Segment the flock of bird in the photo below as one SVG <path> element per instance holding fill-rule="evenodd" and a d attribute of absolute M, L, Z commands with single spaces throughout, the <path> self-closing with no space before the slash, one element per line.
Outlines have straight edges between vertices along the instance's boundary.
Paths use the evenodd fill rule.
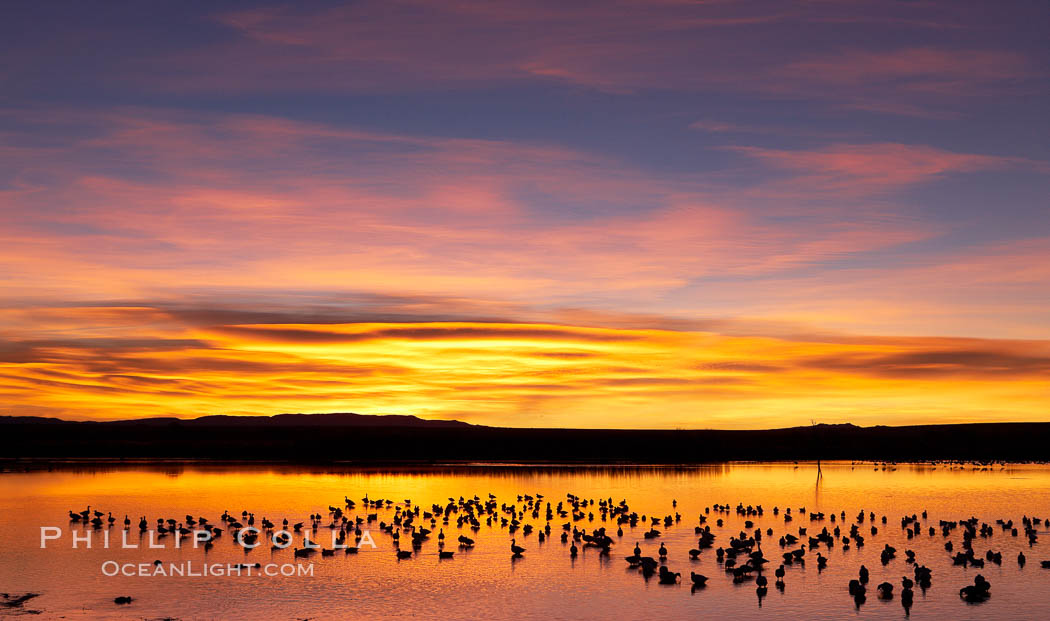
<path fill-rule="evenodd" d="M 683 583 L 682 574 L 668 567 L 669 549 L 661 542 L 655 557 L 644 555 L 639 540 L 660 540 L 663 530 L 680 527 L 682 518 L 673 499 L 670 514 L 657 515 L 638 513 L 624 500 L 585 498 L 570 493 L 555 502 L 539 494 L 519 494 L 514 502 L 499 502 L 495 495 L 452 498 L 424 507 L 409 500 L 362 497 L 358 502 L 346 496 L 340 506 L 329 506 L 327 514 L 313 513 L 305 521 L 276 523 L 246 510 L 234 515 L 226 510 L 216 524 L 204 517 L 137 519 L 137 527 L 141 533 L 152 531 L 159 537 L 203 537 L 206 552 L 226 530 L 246 549 L 261 545 L 261 535 L 274 552 L 291 546 L 295 534 L 302 536 L 304 547 L 293 547 L 293 558 L 330 557 L 337 553 L 356 554 L 363 539 L 376 531 L 390 538 L 397 560 L 408 560 L 421 553 L 425 545 L 435 538 L 438 558 L 447 560 L 477 544 L 467 533 L 456 535 L 455 551 L 447 544 L 446 529 L 475 534 L 484 527 L 504 529 L 510 537 L 511 561 L 522 558 L 528 551 L 518 542 L 535 532 L 539 543 L 558 537 L 572 559 L 588 548 L 607 558 L 626 535 L 641 534 L 624 561 L 647 581 L 655 576 L 661 585 Z M 773 507 L 771 514 L 784 525 L 784 532 L 775 537 L 773 528 L 756 528 L 755 523 L 767 513 L 762 506 L 716 504 L 705 508 L 693 527 L 697 545 L 688 551 L 688 559 L 697 560 L 712 547 L 717 563 L 734 585 L 753 581 L 760 604 L 768 589 L 767 565 L 773 569 L 774 587 L 783 592 L 787 568 L 814 560 L 818 573 L 826 569 L 831 549 L 863 548 L 868 538 L 887 528 L 888 517 L 862 510 L 849 520 L 845 511 L 829 514 Z M 1019 524 L 1001 519 L 992 525 L 973 518 L 931 523 L 925 511 L 900 518 L 900 526 L 906 539 L 942 535 L 951 564 L 981 568 L 987 563 L 1002 565 L 1003 553 L 989 549 L 981 556 L 973 548 L 976 540 L 991 538 L 997 528 L 1014 537 L 1023 536 L 1031 548 L 1038 540 L 1038 526 L 1050 526 L 1050 521 L 1025 515 Z M 933 570 L 918 562 L 915 551 L 906 548 L 903 561 L 912 568 L 912 577 L 901 577 L 899 597 L 906 612 L 912 605 L 916 586 L 924 592 L 931 587 Z M 127 514 L 121 519 L 90 507 L 82 511 L 69 511 L 70 521 L 95 529 L 114 528 L 118 522 L 131 531 L 134 522 Z M 958 591 L 961 599 L 972 604 L 989 599 L 992 585 L 980 574 Z M 858 608 L 866 601 L 870 570 L 861 564 L 857 577 L 848 581 L 847 590 Z M 717 537 L 711 523 L 721 531 L 733 515 L 744 527 L 715 549 Z M 308 535 L 326 529 L 332 532 L 332 549 L 316 545 Z M 704 588 L 710 578 L 691 570 L 688 582 L 694 592 Z M 884 581 L 874 588 L 878 599 L 893 599 L 895 585 Z M 897 557 L 897 549 L 886 543 L 879 554 L 884 567 Z M 762 545 L 771 541 L 779 548 L 779 554 L 767 557 Z M 1015 561 L 1023 569 L 1027 559 L 1021 551 Z M 791 528 L 794 520 L 806 521 L 807 525 Z M 957 552 L 952 537 L 962 537 Z M 1043 560 L 1040 567 L 1050 569 L 1050 560 Z M 131 603 L 129 598 L 117 598 L 117 603 Z"/>

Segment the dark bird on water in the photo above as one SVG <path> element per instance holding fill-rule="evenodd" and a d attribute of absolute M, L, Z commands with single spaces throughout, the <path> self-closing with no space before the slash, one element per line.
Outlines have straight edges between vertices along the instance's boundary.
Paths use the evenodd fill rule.
<path fill-rule="evenodd" d="M 678 573 L 672 572 L 666 567 L 661 565 L 659 572 L 659 580 L 660 584 L 675 584 L 682 574 Z"/>
<path fill-rule="evenodd" d="M 516 545 L 516 540 L 512 539 L 510 548 L 514 557 L 521 557 L 526 550 L 525 548 Z"/>
<path fill-rule="evenodd" d="M 982 575 L 978 574 L 974 579 L 974 584 L 969 586 L 963 587 L 959 592 L 962 599 L 969 603 L 976 603 L 986 601 L 990 595 L 990 584 Z"/>

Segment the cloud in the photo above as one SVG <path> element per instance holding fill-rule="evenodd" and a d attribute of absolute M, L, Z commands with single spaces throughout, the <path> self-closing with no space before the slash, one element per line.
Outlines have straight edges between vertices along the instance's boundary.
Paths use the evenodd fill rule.
<path fill-rule="evenodd" d="M 714 188 L 700 178 L 669 179 L 602 156 L 562 148 L 519 142 L 408 137 L 255 116 L 170 114 L 130 110 L 120 115 L 83 116 L 91 135 L 60 150 L 27 146 L 7 162 L 31 189 L 9 198 L 0 256 L 9 276 L 0 278 L 10 295 L 31 298 L 44 289 L 69 299 L 161 297 L 165 283 L 177 283 L 181 297 L 205 289 L 264 289 L 281 282 L 284 295 L 346 287 L 376 295 L 489 300 L 490 312 L 479 301 L 474 316 L 499 316 L 499 302 L 520 302 L 537 296 L 599 299 L 631 292 L 649 296 L 678 288 L 701 276 L 726 273 L 753 274 L 798 268 L 911 241 L 927 234 L 914 224 L 857 215 L 853 221 L 818 222 L 802 217 L 796 224 L 740 207 L 732 192 Z M 781 165 L 776 153 L 749 151 L 750 156 Z"/>
<path fill-rule="evenodd" d="M 182 322 L 201 328 L 215 325 L 393 323 L 427 320 L 470 323 L 550 322 L 580 325 L 750 332 L 757 323 L 792 337 L 798 324 L 855 332 L 1042 336 L 1038 320 L 1046 240 L 960 246 L 942 242 L 946 226 L 921 216 L 892 192 L 985 171 L 1008 174 L 1039 172 L 1045 164 L 1027 159 L 950 151 L 920 144 L 874 143 L 795 149 L 748 146 L 735 148 L 753 178 L 743 186 L 700 174 L 665 175 L 589 152 L 518 141 L 416 137 L 260 116 L 129 110 L 120 113 L 72 112 L 82 132 L 57 146 L 41 146 L 62 114 L 29 113 L 25 133 L 14 132 L 16 155 L 0 157 L 23 189 L 5 197 L 0 216 L 0 299 L 5 326 L 59 333 L 73 323 L 99 337 L 137 336 L 142 324 Z M 981 297 L 961 297 L 955 283 L 981 288 Z M 148 299 L 150 314 L 133 310 Z"/>
<path fill-rule="evenodd" d="M 217 20 L 233 29 L 241 38 L 208 53 L 240 60 L 233 83 L 256 89 L 291 79 L 322 88 L 355 90 L 413 88 L 440 81 L 446 84 L 537 79 L 570 83 L 615 93 L 647 88 L 728 91 L 823 98 L 855 106 L 922 114 L 924 108 L 908 101 L 900 94 L 959 96 L 983 94 L 1039 76 L 1027 58 L 1014 51 L 931 46 L 922 33 L 938 33 L 948 26 L 974 27 L 979 16 L 954 12 L 955 23 L 935 7 L 857 3 L 828 3 L 788 6 L 770 2 L 721 3 L 615 3 L 604 6 L 579 7 L 545 3 L 497 2 L 483 10 L 456 4 L 410 1 L 380 10 L 368 2 L 312 12 L 288 7 L 246 10 L 220 15 Z M 900 39 L 926 43 L 887 49 L 861 49 L 819 44 L 820 38 L 785 40 L 787 33 L 825 28 L 865 33 L 864 41 L 878 41 L 870 32 L 893 29 Z M 916 36 L 900 37 L 902 23 L 914 28 Z M 265 64 L 246 62 L 250 53 L 269 59 Z M 191 62 L 197 66 L 204 59 L 198 55 Z M 322 73 L 330 78 L 319 84 Z"/>
<path fill-rule="evenodd" d="M 702 131 L 717 133 L 732 132 L 750 132 L 754 129 L 735 124 L 717 121 L 703 120 L 699 120 L 691 123 L 687 126 L 691 129 Z"/>
<path fill-rule="evenodd" d="M 741 146 L 726 148 L 767 163 L 777 168 L 800 173 L 789 182 L 813 190 L 834 191 L 847 194 L 882 193 L 949 175 L 986 170 L 1025 168 L 1043 171 L 1050 170 L 1050 163 L 1017 158 L 953 152 L 924 145 L 913 145 L 894 143 L 877 143 L 873 144 L 838 144 L 814 150 L 786 150 Z"/>
<path fill-rule="evenodd" d="M 69 339 L 33 340 L 0 340 L 0 362 L 24 363 L 38 361 L 45 361 L 77 356 L 80 352 L 88 350 L 105 351 L 114 353 L 131 352 L 156 352 L 208 348 L 208 343 L 197 339 L 157 338 L 67 338 Z"/>
<path fill-rule="evenodd" d="M 523 410 L 544 412 L 543 424 L 586 427 L 720 426 L 761 427 L 805 423 L 815 415 L 824 420 L 847 420 L 867 409 L 906 408 L 908 419 L 886 415 L 880 422 L 918 422 L 925 412 L 936 421 L 942 399 L 956 404 L 956 419 L 965 420 L 997 407 L 1003 419 L 1029 420 L 1042 415 L 1039 396 L 1050 368 L 1050 341 L 867 336 L 812 332 L 793 338 L 777 323 L 622 316 L 619 328 L 615 315 L 605 314 L 606 325 L 583 326 L 519 320 L 499 324 L 429 321 L 422 314 L 414 322 L 334 324 L 326 317 L 300 324 L 207 325 L 212 319 L 241 316 L 232 305 L 213 315 L 206 306 L 173 314 L 142 300 L 123 308 L 84 308 L 82 318 L 94 316 L 106 321 L 86 330 L 123 331 L 123 338 L 76 337 L 4 340 L 0 362 L 0 389 L 23 411 L 92 418 L 331 410 L 377 413 L 406 413 L 503 425 L 534 425 L 539 419 L 521 416 Z M 40 307 L 28 314 L 40 320 L 36 328 L 22 320 L 21 331 L 44 334 L 50 330 L 55 312 L 77 318 L 78 308 Z M 558 310 L 521 309 L 523 314 L 569 317 Z M 594 325 L 602 315 L 589 316 Z"/>
<path fill-rule="evenodd" d="M 1031 113 L 1045 97 L 1045 68 L 1025 29 L 1044 17 L 1031 7 L 968 7 L 936 3 L 623 0 L 591 5 L 503 0 L 484 3 L 364 0 L 338 6 L 280 3 L 240 11 L 158 4 L 145 13 L 70 4 L 62 21 L 26 8 L 7 15 L 12 62 L 0 72 L 6 99 L 0 117 L 0 390 L 13 409 L 92 417 L 341 408 L 470 418 L 495 424 L 540 420 L 572 425 L 765 425 L 812 417 L 976 417 L 981 412 L 1031 419 L 1045 406 L 1045 314 L 1050 250 L 1039 191 L 1047 174 Z M 441 106 L 454 122 L 441 122 L 418 102 Z M 938 338 L 956 334 L 990 337 L 973 342 Z M 32 37 L 43 22 L 51 36 Z"/>
<path fill-rule="evenodd" d="M 1003 35 L 1004 25 L 1041 17 L 1035 9 L 945 6 L 940 3 L 830 2 L 784 4 L 770 0 L 735 2 L 640 2 L 578 3 L 494 1 L 483 7 L 457 2 L 366 0 L 334 6 L 281 3 L 236 10 L 178 7 L 157 9 L 125 29 L 117 9 L 91 10 L 93 30 L 86 34 L 79 19 L 48 23 L 55 35 L 46 45 L 35 39 L 12 37 L 11 46 L 24 61 L 1 75 L 9 93 L 37 92 L 45 75 L 76 88 L 101 82 L 114 92 L 159 92 L 189 95 L 414 93 L 557 87 L 625 95 L 640 92 L 697 92 L 811 102 L 821 105 L 921 116 L 960 114 L 959 99 L 1031 92 L 1044 77 L 1033 53 L 1026 54 L 1022 42 Z M 13 28 L 29 27 L 16 18 L 32 19 L 29 11 L 12 17 Z"/>
<path fill-rule="evenodd" d="M 393 339 L 417 341 L 448 340 L 454 341 L 483 339 L 540 341 L 563 340 L 579 342 L 606 342 L 637 338 L 627 333 L 601 332 L 597 330 L 550 326 L 549 327 L 485 324 L 481 325 L 400 326 L 394 327 L 342 326 L 345 330 L 262 326 L 226 326 L 214 329 L 217 333 L 252 340 L 302 344 L 330 344 Z"/>
<path fill-rule="evenodd" d="M 960 349 L 962 350 L 936 350 L 896 353 L 887 355 L 869 354 L 856 354 L 845 356 L 833 356 L 804 361 L 802 365 L 814 368 L 895 378 L 944 377 L 968 378 L 1044 376 L 1050 374 L 1050 356 L 1031 355 L 997 351 Z"/>
<path fill-rule="evenodd" d="M 974 89 L 988 89 L 996 85 L 1004 85 L 1041 76 L 1027 56 L 1011 51 L 968 49 L 943 49 L 931 47 L 916 47 L 881 51 L 846 49 L 839 53 L 790 63 L 785 67 L 785 77 L 802 82 L 857 88 L 871 92 L 887 87 L 924 94 L 937 94 L 957 97 L 973 94 Z"/>
<path fill-rule="evenodd" d="M 682 69 L 676 55 L 694 56 L 697 50 L 708 48 L 696 34 L 718 35 L 719 29 L 749 28 L 783 21 L 789 14 L 764 7 L 739 7 L 724 3 L 689 4 L 674 2 L 640 3 L 623 1 L 613 5 L 584 7 L 552 3 L 495 2 L 483 9 L 465 5 L 421 1 L 379 6 L 370 2 L 311 12 L 284 8 L 240 11 L 217 16 L 217 20 L 235 30 L 242 38 L 217 49 L 222 56 L 242 59 L 251 51 L 269 59 L 265 69 L 254 63 L 245 63 L 250 72 L 233 83 L 259 89 L 262 75 L 283 75 L 293 66 L 315 66 L 314 73 L 299 71 L 299 78 L 316 86 L 317 73 L 339 76 L 329 82 L 330 88 L 354 90 L 411 88 L 438 82 L 460 84 L 541 79 L 567 82 L 619 93 L 653 83 L 647 72 L 662 65 Z M 200 57 L 188 59 L 196 65 Z"/>

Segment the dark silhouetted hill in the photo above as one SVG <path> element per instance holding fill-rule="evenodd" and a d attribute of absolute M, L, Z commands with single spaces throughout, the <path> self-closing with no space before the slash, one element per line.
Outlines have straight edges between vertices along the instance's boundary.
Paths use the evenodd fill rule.
<path fill-rule="evenodd" d="M 411 427 L 452 428 L 472 427 L 468 423 L 452 420 L 431 420 L 409 415 L 366 415 L 351 413 L 296 414 L 266 416 L 211 415 L 188 419 L 170 417 L 160 417 L 126 420 L 100 421 L 68 421 L 56 418 L 40 417 L 20 417 L 0 416 L 0 425 L 26 424 L 59 425 L 77 424 L 111 426 L 154 426 L 225 427 L 240 428 L 253 427 Z"/>
<path fill-rule="evenodd" d="M 0 457 L 48 459 L 196 459 L 316 463 L 337 462 L 380 463 L 418 463 L 471 461 L 589 463 L 697 463 L 736 460 L 965 460 L 1050 461 L 1050 423 L 989 423 L 890 427 L 886 426 L 824 425 L 766 430 L 614 430 L 501 428 L 472 425 L 457 421 L 432 421 L 409 416 L 375 416 L 352 414 L 287 414 L 270 417 L 207 416 L 194 419 L 159 418 L 108 422 L 77 422 L 35 417 L 0 417 Z"/>

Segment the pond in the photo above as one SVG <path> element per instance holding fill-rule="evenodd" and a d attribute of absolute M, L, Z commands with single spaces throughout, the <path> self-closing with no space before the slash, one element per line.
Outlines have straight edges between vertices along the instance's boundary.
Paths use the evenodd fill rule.
<path fill-rule="evenodd" d="M 1050 571 L 1039 562 L 1050 559 L 1046 518 L 1050 516 L 1050 466 L 1035 464 L 884 464 L 814 463 L 735 463 L 682 467 L 484 465 L 406 468 L 363 468 L 173 464 L 55 467 L 0 473 L 0 590 L 10 596 L 39 594 L 0 611 L 0 615 L 58 618 L 295 619 L 417 618 L 472 619 L 690 618 L 733 615 L 768 619 L 915 618 L 1032 618 L 1050 610 Z M 735 582 L 717 552 L 743 533 L 747 539 L 759 534 L 769 588 L 760 598 L 754 571 Z M 658 558 L 661 544 L 667 553 L 663 564 L 682 579 L 668 586 L 625 562 L 637 543 L 643 555 Z M 348 545 L 363 537 L 357 553 L 295 555 L 306 538 L 329 550 L 345 516 L 350 526 Z M 198 529 L 200 518 L 223 531 L 207 549 L 188 536 L 160 535 L 157 525 Z M 984 561 L 984 567 L 953 564 L 953 557 L 963 551 L 963 525 L 943 530 L 941 521 L 959 523 L 976 518 L 973 544 L 973 557 Z M 912 606 L 901 605 L 902 577 L 913 578 L 916 564 L 932 570 L 932 585 L 924 590 L 915 585 Z M 991 583 L 990 597 L 980 603 L 966 603 L 958 593 L 979 574 Z M 262 544 L 250 550 L 238 545 L 233 520 L 246 526 L 252 516 Z M 846 587 L 864 564 L 870 572 L 866 600 L 859 605 Z M 274 549 L 264 519 L 280 530 L 288 519 L 289 547 Z M 783 588 L 776 588 L 774 573 L 787 553 L 805 547 L 801 560 L 784 566 Z M 713 544 L 692 560 L 689 551 L 698 548 L 697 527 L 710 528 Z M 602 526 L 612 542 L 607 551 L 583 543 Z M 831 545 L 810 546 L 809 536 L 840 528 Z M 102 513 L 100 528 L 69 517 L 90 508 L 88 520 Z M 412 529 L 433 531 L 413 552 Z M 880 598 L 875 587 L 884 581 L 894 585 L 892 598 Z M 709 577 L 704 589 L 691 588 L 693 572 Z M 864 542 L 843 543 L 854 523 Z M 1031 544 L 1021 520 L 1036 517 Z M 643 538 L 655 516 L 660 537 Z M 886 544 L 896 549 L 896 555 L 882 562 Z M 987 551 L 1001 553 L 1001 565 L 987 559 Z M 512 559 L 511 540 L 526 551 Z M 460 547 L 460 535 L 474 540 L 473 547 Z M 573 529 L 581 535 L 572 558 Z M 131 603 L 118 605 L 113 599 L 130 595 Z M 1018 535 L 996 521 L 1012 521 Z M 385 530 L 397 514 L 401 526 Z M 1019 551 L 1028 557 L 1024 568 L 1017 561 Z M 515 514 L 521 528 L 509 533 Z M 918 517 L 904 529 L 902 517 Z M 539 540 L 549 522 L 552 535 Z M 788 533 L 799 542 L 780 542 Z M 828 560 L 818 568 L 817 552 Z"/>

